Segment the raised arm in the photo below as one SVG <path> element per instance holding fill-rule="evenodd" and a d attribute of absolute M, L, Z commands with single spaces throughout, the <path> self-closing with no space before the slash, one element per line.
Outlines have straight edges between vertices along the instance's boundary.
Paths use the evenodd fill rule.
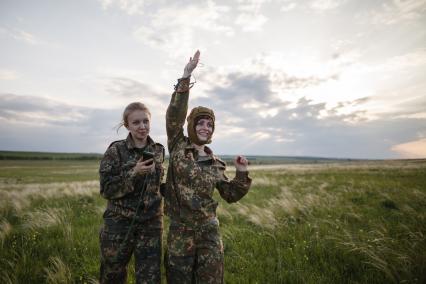
<path fill-rule="evenodd" d="M 197 50 L 194 55 L 185 66 L 184 71 L 183 77 L 179 79 L 171 98 L 171 100 L 166 113 L 166 126 L 168 141 L 168 147 L 170 153 L 174 146 L 179 139 L 183 137 L 183 126 L 185 122 L 188 106 L 190 78 L 192 72 L 196 67 L 198 63 L 200 55 L 200 52 Z"/>

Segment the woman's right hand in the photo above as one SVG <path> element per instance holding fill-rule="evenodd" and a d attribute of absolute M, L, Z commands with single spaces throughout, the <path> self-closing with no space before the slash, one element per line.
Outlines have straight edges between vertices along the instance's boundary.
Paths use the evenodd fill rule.
<path fill-rule="evenodd" d="M 234 160 L 234 164 L 237 171 L 247 171 L 247 169 L 249 162 L 247 158 L 243 156 L 239 155 L 240 156 L 236 156 Z"/>
<path fill-rule="evenodd" d="M 155 168 L 155 164 L 152 158 L 144 161 L 142 157 L 136 164 L 134 168 L 133 169 L 134 173 L 139 175 L 143 175 L 154 172 Z"/>
<path fill-rule="evenodd" d="M 185 65 L 184 71 L 183 78 L 187 78 L 191 76 L 192 72 L 196 67 L 199 61 L 200 53 L 200 52 L 201 51 L 197 50 L 192 58 L 191 56 L 190 59 L 186 66 Z"/>

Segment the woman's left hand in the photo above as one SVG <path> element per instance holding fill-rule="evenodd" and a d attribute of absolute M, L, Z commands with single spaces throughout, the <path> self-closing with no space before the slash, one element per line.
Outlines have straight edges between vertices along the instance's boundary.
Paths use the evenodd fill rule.
<path fill-rule="evenodd" d="M 239 155 L 241 156 L 236 156 L 234 159 L 234 164 L 236 168 L 237 171 L 247 171 L 247 167 L 249 163 L 247 159 L 243 156 Z"/>
<path fill-rule="evenodd" d="M 133 169 L 133 170 L 136 174 L 143 175 L 150 174 L 148 173 L 153 173 L 155 169 L 155 164 L 153 158 L 147 160 L 143 160 L 143 157 L 141 157 L 141 158 L 137 163 Z"/>
<path fill-rule="evenodd" d="M 196 67 L 199 61 L 200 53 L 200 52 L 201 51 L 197 50 L 192 58 L 191 56 L 189 60 L 189 61 L 185 67 L 184 70 L 183 78 L 188 78 L 190 75 L 191 77 L 192 72 Z"/>

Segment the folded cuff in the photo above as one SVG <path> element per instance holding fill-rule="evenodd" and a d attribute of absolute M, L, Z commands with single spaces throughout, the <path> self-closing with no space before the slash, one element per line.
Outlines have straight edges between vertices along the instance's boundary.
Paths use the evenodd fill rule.
<path fill-rule="evenodd" d="M 177 93 L 181 93 L 188 92 L 190 88 L 190 77 L 186 78 L 184 78 L 178 79 L 178 83 L 175 85 L 175 89 Z"/>
<path fill-rule="evenodd" d="M 249 178 L 248 177 L 249 172 L 247 171 L 236 171 L 236 179 L 240 180 L 245 181 Z"/>

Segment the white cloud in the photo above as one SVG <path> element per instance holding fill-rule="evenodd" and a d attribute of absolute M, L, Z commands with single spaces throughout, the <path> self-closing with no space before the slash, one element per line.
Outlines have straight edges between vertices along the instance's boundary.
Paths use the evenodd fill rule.
<path fill-rule="evenodd" d="M 18 40 L 21 40 L 27 43 L 32 45 L 36 45 L 41 43 L 34 35 L 24 31 L 20 30 L 16 30 L 13 34 L 13 37 Z"/>
<path fill-rule="evenodd" d="M 279 108 L 270 108 L 259 112 L 260 117 L 264 118 L 273 117 L 277 115 L 279 111 Z"/>
<path fill-rule="evenodd" d="M 148 45 L 154 48 L 160 48 L 175 57 L 182 56 L 187 56 L 188 51 L 193 50 L 194 42 L 198 39 L 197 35 L 207 32 L 221 35 L 232 36 L 234 32 L 233 28 L 228 25 L 224 24 L 225 20 L 230 9 L 228 6 L 220 6 L 209 0 L 200 4 L 184 5 L 170 5 L 152 13 L 148 24 L 137 28 L 134 33 L 135 38 Z"/>
<path fill-rule="evenodd" d="M 251 140 L 252 142 L 256 142 L 260 140 L 264 140 L 269 138 L 272 136 L 267 132 L 259 131 L 257 132 L 256 132 L 250 135 Z"/>
<path fill-rule="evenodd" d="M 264 4 L 271 1 L 265 0 L 239 0 L 236 9 L 240 12 L 235 20 L 235 24 L 241 27 L 243 31 L 250 32 L 261 31 L 263 26 L 269 20 L 266 16 L 261 13 L 261 10 Z"/>
<path fill-rule="evenodd" d="M 114 97 L 124 99 L 124 101 L 129 102 L 129 100 L 141 101 L 147 105 L 151 109 L 160 109 L 165 111 L 170 98 L 168 93 L 161 93 L 156 90 L 149 85 L 133 79 L 122 77 L 114 77 L 112 78 L 107 78 L 105 84 L 107 93 Z M 152 115 L 157 115 L 157 112 Z"/>
<path fill-rule="evenodd" d="M 0 132 L 4 134 L 0 142 L 0 149 L 16 150 L 74 152 L 103 152 L 109 143 L 126 135 L 127 131 L 123 127 L 117 135 L 116 127 L 120 121 L 124 106 L 130 102 L 129 100 L 124 104 L 112 109 L 104 109 L 93 107 L 82 107 L 65 103 L 59 101 L 33 96 L 25 96 L 0 93 Z M 165 144 L 165 105 L 158 109 L 149 105 L 153 115 L 151 133 L 155 140 Z"/>
<path fill-rule="evenodd" d="M 407 118 L 422 119 L 426 119 L 426 112 L 415 112 L 417 113 L 408 114 L 404 114 L 396 116 L 398 118 Z"/>
<path fill-rule="evenodd" d="M 376 66 L 375 68 L 380 71 L 399 71 L 403 69 L 422 66 L 426 65 L 426 49 L 422 49 L 418 50 L 415 50 L 405 54 L 392 57 L 388 59 L 383 63 Z"/>
<path fill-rule="evenodd" d="M 139 14 L 143 14 L 144 12 L 145 5 L 146 5 L 148 1 L 144 0 L 98 0 L 101 2 L 103 9 L 107 9 L 113 6 L 117 6 L 120 9 L 124 11 L 128 14 L 130 15 Z"/>
<path fill-rule="evenodd" d="M 393 151 L 397 153 L 403 158 L 426 158 L 426 138 L 425 138 L 417 140 L 392 146 L 391 151 Z"/>
<path fill-rule="evenodd" d="M 288 3 L 284 3 L 282 7 L 281 6 L 281 11 L 286 12 L 290 11 L 296 8 L 297 7 L 297 3 L 295 2 L 290 2 Z"/>
<path fill-rule="evenodd" d="M 57 101 L 31 96 L 19 96 L 11 94 L 0 94 L 1 107 L 0 108 L 0 120 L 29 125 L 66 125 L 79 123 L 85 120 L 90 112 L 88 108 L 73 106 Z"/>
<path fill-rule="evenodd" d="M 242 30 L 245 31 L 250 32 L 257 31 L 261 31 L 264 24 L 267 22 L 268 18 L 261 14 L 253 14 L 241 13 L 237 18 L 235 22 L 237 25 L 241 26 Z"/>
<path fill-rule="evenodd" d="M 312 155 L 331 156 L 325 151 L 332 151 L 332 156 L 347 157 L 388 157 L 395 154 L 389 150 L 392 144 L 400 142 L 402 138 L 415 135 L 422 130 L 423 117 L 411 117 L 412 108 L 407 106 L 400 117 L 391 112 L 372 114 L 368 111 L 368 107 L 377 103 L 375 97 L 360 97 L 367 93 L 356 87 L 363 81 L 340 81 L 340 76 L 327 78 L 322 78 L 314 75 L 310 77 L 302 77 L 286 75 L 282 69 L 268 67 L 255 61 L 261 68 L 245 65 L 235 69 L 208 70 L 208 75 L 201 77 L 200 81 L 204 82 L 204 77 L 213 78 L 209 85 L 211 89 L 206 89 L 207 95 L 190 100 L 193 105 L 205 105 L 212 108 L 217 112 L 216 116 L 229 125 L 227 132 L 231 133 L 230 129 L 235 128 L 240 130 L 233 135 L 227 135 L 224 142 L 220 141 L 216 142 L 224 149 L 231 149 L 232 145 L 243 139 L 248 142 L 239 150 L 252 153 L 261 151 L 257 147 L 268 141 L 268 148 L 264 153 L 289 153 L 301 155 Z M 312 90 L 312 98 L 316 97 L 323 86 L 327 86 L 329 93 L 325 89 L 325 96 L 329 94 L 336 95 L 336 101 L 334 105 L 328 105 L 328 100 L 319 101 L 308 98 L 301 98 L 290 105 L 289 100 L 294 99 L 294 95 L 290 92 L 280 100 L 277 99 L 278 85 L 285 91 L 292 90 Z M 383 145 L 383 138 L 389 138 L 386 146 Z M 407 123 L 411 123 L 410 129 L 406 130 Z M 196 86 L 192 93 L 200 91 Z M 286 148 L 279 148 L 284 142 Z M 370 145 L 367 149 L 361 145 Z M 385 148 L 380 149 L 380 145 Z"/>
<path fill-rule="evenodd" d="M 31 45 L 36 45 L 45 44 L 45 42 L 33 34 L 26 31 L 20 29 L 0 28 L 0 33 L 6 34 L 14 39 L 25 43 Z"/>
<path fill-rule="evenodd" d="M 373 19 L 373 23 L 376 23 L 389 25 L 396 24 L 403 21 L 408 21 L 420 19 L 424 17 L 424 13 L 426 10 L 426 1 L 422 0 L 393 0 L 392 3 L 383 3 L 381 11 L 375 11 L 371 13 Z"/>
<path fill-rule="evenodd" d="M 46 1 L 23 6 L 11 1 L 0 29 L 2 45 L 0 80 L 0 93 L 35 94 L 31 96 L 16 96 L 12 103 L 0 95 L 0 111 L 2 135 L 0 148 L 12 147 L 26 149 L 36 145 L 27 138 L 36 135 L 44 149 L 59 149 L 63 143 L 77 142 L 70 149 L 86 151 L 87 141 L 94 145 L 107 144 L 106 134 L 116 134 L 112 127 L 119 122 L 122 109 L 134 99 L 146 102 L 155 117 L 153 130 L 156 137 L 165 140 L 164 115 L 175 76 L 181 75 L 184 63 L 197 48 L 201 49 L 203 64 L 195 73 L 198 82 L 191 92 L 190 106 L 205 105 L 214 108 L 218 121 L 216 149 L 219 153 L 238 153 L 242 144 L 248 152 L 256 154 L 290 154 L 359 157 L 397 157 L 390 147 L 425 137 L 425 121 L 424 76 L 426 65 L 426 50 L 422 47 L 424 32 L 422 17 L 425 13 L 424 1 L 376 1 L 359 3 L 355 1 L 242 0 L 238 1 L 200 0 L 167 1 L 163 0 L 95 0 L 96 7 L 83 0 L 72 14 L 69 6 L 58 3 L 52 6 Z M 397 26 L 371 25 L 372 14 L 380 22 L 407 21 Z M 39 37 L 57 41 L 60 47 L 53 49 L 45 45 L 33 47 L 42 42 Z M 353 16 L 363 12 L 368 21 L 356 22 Z M 55 134 L 60 137 L 45 139 L 38 133 Z"/>
<path fill-rule="evenodd" d="M 180 28 L 185 27 L 200 28 L 208 31 L 221 32 L 230 32 L 230 27 L 220 24 L 223 19 L 230 10 L 229 6 L 220 6 L 210 0 L 197 5 L 193 4 L 193 5 L 184 6 L 174 5 L 160 9 L 157 13 L 153 15 L 153 22 L 152 20 L 153 27 L 160 27 L 162 26 L 173 27 L 173 31 L 179 30 Z"/>
<path fill-rule="evenodd" d="M 323 119 L 339 116 L 342 122 L 352 125 L 374 120 L 381 120 L 384 114 L 394 113 L 399 118 L 413 118 L 420 117 L 420 112 L 415 106 L 422 102 L 421 98 L 415 99 L 416 103 L 406 105 L 414 95 L 423 92 L 421 86 L 410 89 L 405 89 L 394 94 L 388 92 L 395 88 L 392 84 L 403 78 L 396 73 L 402 70 L 422 66 L 426 61 L 426 52 L 421 50 L 404 55 L 392 57 L 382 62 L 367 64 L 360 64 L 363 55 L 355 49 L 345 48 L 325 61 L 314 58 L 304 61 L 304 56 L 299 54 L 296 58 L 302 58 L 299 62 L 293 63 L 290 56 L 286 56 L 276 53 L 263 53 L 245 61 L 241 65 L 227 68 L 204 70 L 205 76 L 200 77 L 200 81 L 209 86 L 222 86 L 224 96 L 220 99 L 231 98 L 232 106 L 239 105 L 243 113 L 250 111 L 255 112 L 262 118 L 274 117 L 280 110 L 275 108 L 283 103 L 295 108 L 302 97 L 311 100 L 313 104 L 325 104 L 324 108 L 317 113 L 310 113 L 313 117 Z M 200 96 L 197 90 L 197 98 L 210 99 L 209 89 L 204 89 L 205 95 Z M 259 88 L 261 81 L 252 86 L 252 82 L 262 78 L 266 79 L 264 88 Z M 237 93 L 244 94 L 245 98 L 238 101 Z M 291 116 L 288 118 L 294 120 L 299 118 Z"/>
<path fill-rule="evenodd" d="M 345 0 L 315 0 L 310 3 L 310 7 L 315 10 L 320 11 L 325 11 L 335 9 L 339 7 L 344 3 L 347 1 Z"/>
<path fill-rule="evenodd" d="M 141 26 L 134 32 L 134 36 L 137 38 L 153 47 L 163 47 L 168 45 L 171 44 L 171 40 L 167 37 L 165 37 L 163 33 L 158 30 L 160 29 L 154 29 L 149 27 Z M 187 38 L 183 36 L 182 40 L 187 40 Z"/>
<path fill-rule="evenodd" d="M 227 139 L 238 136 L 243 135 L 244 135 L 246 129 L 241 127 L 236 127 L 235 124 L 239 122 L 238 121 L 231 118 L 226 118 L 216 122 L 216 124 L 218 124 L 217 128 L 215 131 L 214 135 L 214 139 Z"/>
<path fill-rule="evenodd" d="M 18 73 L 16 71 L 10 70 L 0 69 L 0 80 L 15 80 L 19 78 Z"/>
<path fill-rule="evenodd" d="M 408 70 L 415 71 L 415 68 L 424 68 L 426 65 L 426 49 L 414 49 L 404 54 L 394 55 L 370 62 L 362 61 L 362 56 L 366 56 L 355 50 L 341 54 L 337 53 L 333 62 L 338 68 L 342 67 L 341 72 L 351 73 L 352 76 L 361 76 L 366 77 L 365 79 L 371 78 L 372 74 L 377 74 L 375 80 L 384 80 L 385 77 L 391 78 L 392 83 L 402 78 L 397 73 Z M 413 73 L 410 75 L 414 75 L 417 73 Z"/>
<path fill-rule="evenodd" d="M 238 10 L 245 12 L 258 12 L 266 2 L 271 2 L 271 0 L 238 0 L 238 7 L 237 5 Z"/>
<path fill-rule="evenodd" d="M 262 107 L 262 106 L 267 107 L 268 105 L 258 101 L 254 99 L 251 99 L 241 105 L 243 109 L 258 109 Z"/>

